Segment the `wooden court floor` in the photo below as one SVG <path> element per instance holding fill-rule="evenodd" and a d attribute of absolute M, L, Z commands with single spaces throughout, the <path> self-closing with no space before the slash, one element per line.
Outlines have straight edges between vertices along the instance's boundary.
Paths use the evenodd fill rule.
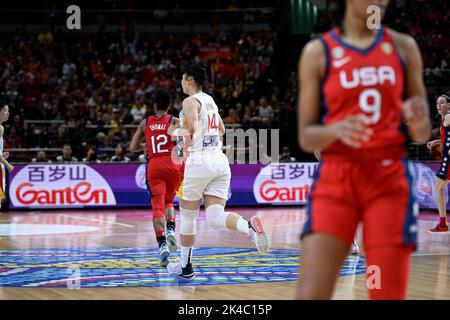
<path fill-rule="evenodd" d="M 298 237 L 304 223 L 304 208 L 275 207 L 271 208 L 231 209 L 247 217 L 257 214 L 262 217 L 271 240 L 271 246 L 268 255 L 259 255 L 246 235 L 224 231 L 215 231 L 208 227 L 202 213 L 199 218 L 197 227 L 198 235 L 193 261 L 196 269 L 195 281 L 181 282 L 158 266 L 156 246 L 149 210 L 42 211 L 0 214 L 0 299 L 203 299 L 293 299 L 300 244 Z M 408 295 L 408 299 L 450 299 L 450 236 L 429 235 L 427 231 L 436 222 L 436 214 L 421 212 L 419 219 L 419 249 L 413 256 Z M 334 299 L 368 299 L 365 289 L 364 248 L 359 256 L 349 256 L 339 276 Z M 178 253 L 170 259 L 178 260 Z"/>

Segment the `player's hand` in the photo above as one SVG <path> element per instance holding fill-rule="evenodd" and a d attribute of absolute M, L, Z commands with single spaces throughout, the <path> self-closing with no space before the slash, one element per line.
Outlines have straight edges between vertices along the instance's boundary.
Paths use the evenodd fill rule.
<path fill-rule="evenodd" d="M 361 115 L 355 115 L 349 116 L 343 120 L 335 123 L 332 129 L 337 139 L 346 145 L 353 148 L 360 148 L 364 142 L 368 142 L 373 134 L 373 130 L 369 127 L 370 121 L 368 117 L 364 115 L 360 114 Z"/>
<path fill-rule="evenodd" d="M 3 159 L 7 160 L 9 157 L 9 152 L 3 152 L 2 155 Z"/>
<path fill-rule="evenodd" d="M 409 132 L 413 141 L 420 143 L 424 143 L 428 140 L 431 133 L 431 125 L 429 117 L 429 109 L 428 104 L 424 96 L 415 96 L 404 102 L 403 107 L 403 115 L 406 122 L 408 126 Z"/>
<path fill-rule="evenodd" d="M 428 125 L 429 118 L 429 110 L 425 97 L 419 96 L 414 96 L 404 102 L 403 107 L 403 116 L 409 127 L 414 128 L 420 128 Z"/>
<path fill-rule="evenodd" d="M 426 145 L 429 150 L 430 150 L 438 143 L 435 141 L 431 141 L 426 144 L 428 145 Z"/>

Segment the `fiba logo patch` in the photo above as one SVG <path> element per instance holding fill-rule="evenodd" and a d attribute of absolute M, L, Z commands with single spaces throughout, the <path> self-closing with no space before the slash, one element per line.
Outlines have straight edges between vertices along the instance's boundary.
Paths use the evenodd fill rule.
<path fill-rule="evenodd" d="M 333 47 L 332 53 L 332 57 L 335 59 L 339 59 L 343 57 L 345 53 L 343 48 L 341 47 L 335 47 L 334 49 Z"/>
<path fill-rule="evenodd" d="M 381 45 L 381 49 L 386 55 L 390 55 L 393 51 L 393 48 L 391 44 L 387 42 L 383 42 Z"/>

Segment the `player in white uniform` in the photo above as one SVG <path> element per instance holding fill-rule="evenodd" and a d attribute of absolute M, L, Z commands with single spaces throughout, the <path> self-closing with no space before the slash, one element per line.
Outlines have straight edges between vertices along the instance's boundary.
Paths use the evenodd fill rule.
<path fill-rule="evenodd" d="M 2 124 L 8 120 L 9 116 L 9 108 L 6 103 L 0 102 L 0 205 L 1 207 L 1 202 L 5 197 L 6 179 L 6 175 L 5 168 L 9 172 L 13 171 L 13 167 L 7 160 L 10 154 L 7 152 L 3 152 L 4 145 L 3 136 L 4 132 L 4 128 Z"/>
<path fill-rule="evenodd" d="M 217 107 L 212 97 L 202 91 L 201 87 L 206 77 L 205 66 L 201 64 L 194 64 L 185 69 L 181 82 L 184 93 L 190 96 L 183 101 L 180 117 L 181 123 L 184 128 L 186 160 L 185 165 L 184 178 L 179 195 L 181 223 L 180 231 L 181 261 L 177 263 L 168 263 L 168 271 L 187 279 L 194 278 L 194 273 L 191 260 L 196 231 L 196 219 L 198 215 L 202 199 L 204 200 L 205 210 L 208 225 L 217 230 L 235 230 L 250 236 L 255 243 L 259 252 L 264 253 L 268 250 L 268 240 L 259 217 L 254 216 L 248 221 L 238 214 L 233 212 L 224 212 L 230 184 L 231 172 L 227 157 L 222 151 L 221 135 L 225 134 L 225 128 Z"/>

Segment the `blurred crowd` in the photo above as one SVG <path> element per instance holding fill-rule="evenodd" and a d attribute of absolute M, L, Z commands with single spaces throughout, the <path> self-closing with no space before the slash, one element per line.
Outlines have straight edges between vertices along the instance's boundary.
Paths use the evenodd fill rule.
<path fill-rule="evenodd" d="M 287 43 L 278 46 L 279 37 L 275 31 L 244 32 L 238 29 L 226 32 L 215 31 L 208 34 L 176 33 L 153 34 L 149 33 L 139 34 L 132 19 L 123 18 L 118 32 L 104 32 L 105 21 L 100 13 L 97 20 L 98 33 L 93 34 L 79 33 L 73 34 L 56 32 L 51 28 L 44 28 L 38 34 L 24 33 L 20 27 L 15 33 L 0 39 L 0 95 L 10 104 L 11 118 L 6 125 L 5 148 L 19 150 L 12 154 L 14 160 L 31 161 L 83 161 L 87 162 L 145 160 L 143 156 L 131 154 L 126 150 L 140 120 L 152 114 L 153 92 L 158 88 L 169 90 L 173 100 L 169 112 L 177 117 L 183 97 L 180 82 L 182 65 L 203 60 L 208 62 L 208 81 L 203 90 L 214 96 L 225 124 L 231 128 L 280 129 L 280 136 L 293 137 L 289 143 L 281 144 L 287 154 L 295 143 L 296 121 L 295 113 L 298 90 L 296 70 L 276 81 L 273 58 L 277 50 L 283 50 Z M 433 0 L 393 0 L 385 22 L 391 27 L 413 35 L 420 45 L 424 60 L 426 84 L 441 83 L 450 76 L 450 38 L 447 31 L 450 26 L 450 3 Z M 175 0 L 172 6 L 165 6 L 159 1 L 153 18 L 163 21 L 166 14 L 175 15 L 174 8 L 182 9 Z M 316 31 L 325 31 L 330 22 L 325 11 L 320 11 Z M 238 11 L 240 2 L 229 0 L 225 6 L 228 11 Z M 296 149 L 293 154 L 283 158 L 295 161 Z M 35 152 L 20 152 L 22 148 L 34 148 Z M 111 1 L 121 9 L 122 1 Z M 48 155 L 41 149 L 52 150 Z M 253 1 L 247 1 L 250 7 L 254 6 Z"/>
<path fill-rule="evenodd" d="M 5 135 L 5 148 L 41 148 L 70 146 L 77 159 L 89 161 L 94 153 L 94 161 L 110 161 L 119 144 L 127 146 L 136 127 L 142 119 L 152 114 L 152 93 L 158 88 L 170 90 L 173 100 L 170 113 L 177 115 L 184 95 L 181 91 L 181 66 L 207 59 L 209 67 L 209 80 L 204 90 L 214 96 L 226 125 L 235 128 L 268 128 L 279 127 L 282 122 L 292 122 L 292 117 L 282 112 L 295 112 L 294 98 L 290 95 L 281 96 L 279 87 L 265 83 L 263 76 L 270 65 L 277 37 L 274 32 L 264 31 L 249 33 L 234 32 L 189 36 L 181 35 L 137 34 L 129 24 L 123 23 L 118 34 L 79 35 L 75 37 L 57 38 L 50 30 L 44 30 L 36 35 L 16 34 L 0 46 L 0 90 L 7 101 L 12 107 L 12 119 Z M 19 158 L 26 154 L 14 153 Z M 264 94 L 260 93 L 261 86 L 265 89 Z"/>

